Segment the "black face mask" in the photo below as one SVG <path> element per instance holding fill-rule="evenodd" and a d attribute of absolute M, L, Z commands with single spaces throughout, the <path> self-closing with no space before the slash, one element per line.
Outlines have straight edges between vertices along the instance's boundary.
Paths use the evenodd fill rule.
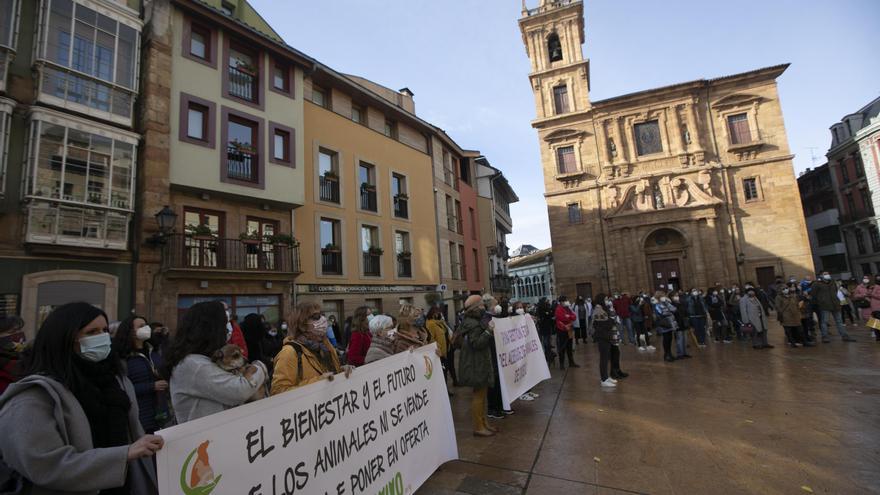
<path fill-rule="evenodd" d="M 158 333 L 153 333 L 148 342 L 155 348 L 160 348 L 164 345 L 167 340 L 167 334 L 162 332 Z"/>

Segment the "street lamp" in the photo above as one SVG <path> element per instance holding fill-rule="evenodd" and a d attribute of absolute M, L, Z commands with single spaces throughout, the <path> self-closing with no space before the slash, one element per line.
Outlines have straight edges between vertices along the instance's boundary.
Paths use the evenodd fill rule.
<path fill-rule="evenodd" d="M 149 243 L 155 245 L 160 245 L 166 243 L 166 238 L 172 231 L 176 223 L 177 215 L 167 204 L 161 210 L 154 215 L 160 231 L 151 236 L 147 241 Z"/>
<path fill-rule="evenodd" d="M 737 264 L 742 265 L 743 265 L 745 261 L 745 257 L 744 253 L 740 252 L 737 256 Z"/>

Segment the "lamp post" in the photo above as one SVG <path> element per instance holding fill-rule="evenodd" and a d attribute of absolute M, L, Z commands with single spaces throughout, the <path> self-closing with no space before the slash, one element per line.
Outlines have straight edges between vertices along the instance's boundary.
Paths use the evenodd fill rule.
<path fill-rule="evenodd" d="M 167 236 L 172 232 L 176 223 L 177 215 L 167 204 L 161 210 L 154 215 L 160 231 L 151 236 L 147 241 L 149 244 L 156 245 L 160 245 L 165 244 Z"/>

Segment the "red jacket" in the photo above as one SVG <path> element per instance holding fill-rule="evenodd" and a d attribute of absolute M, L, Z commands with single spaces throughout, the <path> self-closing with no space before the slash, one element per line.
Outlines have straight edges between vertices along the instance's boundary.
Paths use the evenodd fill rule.
<path fill-rule="evenodd" d="M 576 314 L 570 309 L 559 303 L 555 311 L 556 329 L 560 332 L 566 332 L 568 331 L 566 327 L 574 322 L 577 318 Z"/>
<path fill-rule="evenodd" d="M 630 310 L 629 308 L 632 303 L 631 297 L 627 296 L 621 296 L 621 297 L 613 301 L 613 306 L 615 311 L 620 318 L 630 318 Z"/>
<path fill-rule="evenodd" d="M 245 359 L 248 359 L 248 350 L 246 342 L 243 333 L 238 325 L 234 322 L 232 322 L 233 331 L 227 342 L 228 344 L 232 344 L 236 345 L 240 348 Z"/>
<path fill-rule="evenodd" d="M 370 332 L 360 331 L 352 332 L 348 349 L 346 355 L 347 363 L 351 365 L 358 366 L 364 365 L 365 356 L 370 347 L 372 337 Z"/>

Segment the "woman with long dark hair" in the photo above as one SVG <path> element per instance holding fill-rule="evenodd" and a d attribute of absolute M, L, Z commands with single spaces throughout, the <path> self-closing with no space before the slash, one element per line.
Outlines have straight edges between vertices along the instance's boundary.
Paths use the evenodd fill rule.
<path fill-rule="evenodd" d="M 247 314 L 240 326 L 242 332 L 248 349 L 248 358 L 251 362 L 256 361 L 261 361 L 265 362 L 262 346 L 262 342 L 263 338 L 266 333 L 266 326 L 262 316 L 255 313 Z"/>
<path fill-rule="evenodd" d="M 354 366 L 340 364 L 336 351 L 327 338 L 328 320 L 322 313 L 320 304 L 306 301 L 298 304 L 294 312 L 292 333 L 284 341 L 284 345 L 274 360 L 274 373 L 271 386 L 271 395 L 276 395 L 325 378 L 332 380 L 335 374 L 344 371 L 348 378 Z"/>
<path fill-rule="evenodd" d="M 145 318 L 131 314 L 120 323 L 113 341 L 113 348 L 118 358 L 122 361 L 125 372 L 134 387 L 138 403 L 139 415 L 141 424 L 147 433 L 153 433 L 160 428 L 156 418 L 158 395 L 166 392 L 168 388 L 168 382 L 160 379 L 149 356 L 151 347 L 146 343 L 152 336 L 151 328 L 146 323 Z"/>
<path fill-rule="evenodd" d="M 119 359 L 113 354 L 106 313 L 92 305 L 81 302 L 65 304 L 52 311 L 39 329 L 30 352 L 22 363 L 24 378 L 10 386 L 0 399 L 0 459 L 21 477 L 28 493 L 155 494 L 158 490 L 151 456 L 163 446 L 162 437 L 145 435 L 138 419 L 138 409 L 133 386 L 121 369 Z"/>
<path fill-rule="evenodd" d="M 227 318 L 224 307 L 219 301 L 196 303 L 186 313 L 168 348 L 165 358 L 164 376 L 169 376 L 172 402 L 178 423 L 182 423 L 222 411 L 243 404 L 265 383 L 268 375 L 265 367 L 259 360 L 252 363 L 257 370 L 249 377 L 226 371 L 212 360 L 213 355 L 227 343 Z"/>

